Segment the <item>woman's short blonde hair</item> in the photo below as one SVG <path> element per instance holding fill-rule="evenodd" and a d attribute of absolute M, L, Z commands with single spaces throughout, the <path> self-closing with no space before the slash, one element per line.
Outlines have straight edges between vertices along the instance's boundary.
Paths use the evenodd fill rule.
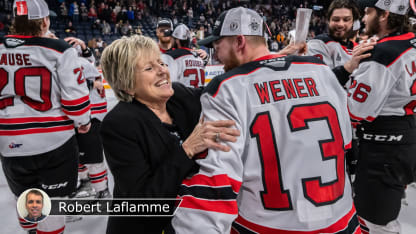
<path fill-rule="evenodd" d="M 133 101 L 133 97 L 126 92 L 135 88 L 135 76 L 136 66 L 139 59 L 144 59 L 149 58 L 160 52 L 158 46 L 154 40 L 145 36 L 134 35 L 130 37 L 124 37 L 114 41 L 104 49 L 101 59 L 101 64 L 104 77 L 110 85 L 118 99 L 122 101 L 129 102 Z"/>

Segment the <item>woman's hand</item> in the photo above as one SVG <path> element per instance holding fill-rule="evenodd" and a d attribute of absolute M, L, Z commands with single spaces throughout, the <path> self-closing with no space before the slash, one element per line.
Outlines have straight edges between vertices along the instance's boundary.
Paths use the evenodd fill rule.
<path fill-rule="evenodd" d="M 182 147 L 190 159 L 197 154 L 209 148 L 211 149 L 215 149 L 227 152 L 230 151 L 230 147 L 219 142 L 222 141 L 236 142 L 237 138 L 240 134 L 240 131 L 231 127 L 235 125 L 235 121 L 231 120 L 226 120 L 210 121 L 204 122 L 204 117 L 202 117 L 198 124 L 195 127 L 193 131 L 189 137 L 185 141 L 182 145 Z"/>

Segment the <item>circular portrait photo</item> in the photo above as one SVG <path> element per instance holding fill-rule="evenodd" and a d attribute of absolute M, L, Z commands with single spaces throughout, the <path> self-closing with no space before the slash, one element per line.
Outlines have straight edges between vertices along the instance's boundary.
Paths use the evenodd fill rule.
<path fill-rule="evenodd" d="M 17 204 L 17 209 L 19 216 L 29 222 L 33 223 L 37 223 L 43 221 L 49 215 L 51 208 L 51 201 L 49 196 L 43 191 L 39 189 L 35 188 L 30 189 L 26 190 L 18 197 Z"/>

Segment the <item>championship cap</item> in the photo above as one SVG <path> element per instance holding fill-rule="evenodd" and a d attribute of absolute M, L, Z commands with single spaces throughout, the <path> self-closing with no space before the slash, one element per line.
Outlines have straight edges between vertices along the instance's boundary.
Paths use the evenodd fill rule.
<path fill-rule="evenodd" d="M 175 29 L 172 34 L 173 37 L 180 40 L 189 40 L 191 38 L 191 34 L 189 28 L 185 25 L 183 24 L 179 24 Z"/>
<path fill-rule="evenodd" d="M 212 47 L 212 42 L 213 42 L 219 39 L 223 36 L 245 35 L 258 36 L 264 36 L 264 27 L 263 18 L 255 11 L 251 9 L 241 7 L 237 7 L 224 12 L 219 16 L 214 25 L 213 34 L 198 42 L 199 45 L 203 45 L 208 47 Z"/>
<path fill-rule="evenodd" d="M 48 16 L 49 16 L 49 9 L 47 3 L 43 0 L 14 0 L 13 7 L 14 10 L 16 7 L 16 11 L 17 12 L 13 11 L 16 17 L 16 15 L 18 16 L 27 15 L 29 20 L 40 19 L 44 18 Z"/>
<path fill-rule="evenodd" d="M 162 19 L 158 21 L 157 26 L 157 28 L 162 27 L 169 27 L 171 31 L 172 29 L 173 31 L 173 24 L 171 20 L 167 18 L 162 18 Z"/>
<path fill-rule="evenodd" d="M 394 13 L 400 15 L 406 15 L 408 11 L 409 7 L 409 0 L 358 0 L 358 5 L 363 9 L 366 7 L 376 7 L 380 9 Z"/>

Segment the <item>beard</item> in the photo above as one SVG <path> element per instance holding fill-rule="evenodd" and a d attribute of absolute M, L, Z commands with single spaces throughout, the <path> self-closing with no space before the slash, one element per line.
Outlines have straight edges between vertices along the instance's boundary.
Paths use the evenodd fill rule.
<path fill-rule="evenodd" d="M 226 62 L 222 62 L 224 63 L 224 68 L 223 68 L 225 72 L 227 72 L 232 69 L 239 66 L 240 64 L 239 60 L 238 60 L 236 55 L 234 51 L 230 49 L 228 53 L 228 58 Z"/>
<path fill-rule="evenodd" d="M 370 21 L 369 20 L 366 24 L 364 33 L 370 37 L 374 36 L 375 35 L 380 31 L 380 27 L 379 16 L 376 16 L 375 18 Z"/>
<path fill-rule="evenodd" d="M 172 39 L 171 37 L 165 37 L 163 36 L 159 38 L 159 41 L 164 44 L 170 43 Z"/>
<path fill-rule="evenodd" d="M 353 29 L 352 27 L 346 31 L 345 32 L 342 36 L 335 35 L 337 34 L 337 29 L 336 31 L 335 27 L 329 27 L 329 35 L 334 39 L 338 41 L 342 41 L 353 37 L 354 34 Z"/>

